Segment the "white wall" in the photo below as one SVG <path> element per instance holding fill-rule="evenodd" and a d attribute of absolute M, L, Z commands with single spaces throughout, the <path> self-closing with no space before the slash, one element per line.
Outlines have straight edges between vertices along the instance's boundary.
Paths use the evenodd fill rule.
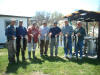
<path fill-rule="evenodd" d="M 18 20 L 19 23 L 19 20 L 23 20 L 23 23 L 24 27 L 28 28 L 27 27 L 27 18 L 23 18 L 13 17 L 0 17 L 0 43 L 6 43 L 5 28 L 5 20 L 9 20 L 13 18 L 16 18 L 14 19 Z"/>

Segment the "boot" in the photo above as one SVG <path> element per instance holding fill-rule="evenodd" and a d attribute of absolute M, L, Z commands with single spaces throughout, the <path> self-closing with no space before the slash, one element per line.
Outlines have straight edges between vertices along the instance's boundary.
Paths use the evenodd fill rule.
<path fill-rule="evenodd" d="M 33 59 L 36 59 L 35 52 L 34 50 L 33 53 Z"/>
<path fill-rule="evenodd" d="M 31 59 L 31 51 L 29 51 L 28 54 L 29 59 Z"/>
<path fill-rule="evenodd" d="M 19 61 L 19 56 L 17 56 L 17 64 Z"/>
<path fill-rule="evenodd" d="M 12 59 L 11 59 L 13 63 L 16 63 L 15 59 L 15 55 L 13 55 Z"/>
<path fill-rule="evenodd" d="M 22 61 L 25 61 L 25 53 L 26 52 L 22 51 Z"/>
<path fill-rule="evenodd" d="M 12 59 L 10 58 L 8 58 L 9 62 L 9 64 L 12 64 Z"/>

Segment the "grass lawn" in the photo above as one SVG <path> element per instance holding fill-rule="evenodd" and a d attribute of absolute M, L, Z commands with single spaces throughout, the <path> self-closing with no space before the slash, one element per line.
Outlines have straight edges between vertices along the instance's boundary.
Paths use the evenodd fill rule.
<path fill-rule="evenodd" d="M 36 55 L 38 59 L 36 60 L 29 60 L 27 59 L 26 62 L 21 62 L 19 64 L 15 64 L 9 65 L 8 64 L 7 49 L 0 49 L 0 75 L 100 75 L 100 61 L 99 61 L 96 59 L 83 58 L 83 59 L 78 61 L 74 58 L 70 60 L 63 58 L 64 54 L 63 47 L 62 49 L 60 46 L 59 51 L 58 57 L 52 57 L 54 58 L 47 56 L 49 57 L 45 57 L 45 56 L 41 58 L 39 54 L 39 50 L 36 51 Z M 26 49 L 26 59 L 27 57 L 28 59 L 27 51 Z M 21 61 L 21 57 L 20 60 Z M 49 54 L 49 51 L 48 52 Z"/>

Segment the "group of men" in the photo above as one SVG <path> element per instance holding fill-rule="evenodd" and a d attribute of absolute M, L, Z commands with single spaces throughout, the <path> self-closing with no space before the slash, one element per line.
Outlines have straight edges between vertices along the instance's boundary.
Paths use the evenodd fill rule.
<path fill-rule="evenodd" d="M 64 53 L 65 53 L 64 57 L 68 57 L 68 52 L 69 54 L 69 58 L 72 58 L 72 35 L 74 35 L 77 40 L 75 46 L 75 51 L 77 59 L 78 57 L 78 52 L 80 49 L 80 59 L 82 59 L 82 51 L 84 36 L 86 35 L 85 30 L 82 26 L 81 20 L 77 22 L 77 26 L 75 30 L 73 30 L 73 28 L 70 24 L 69 26 L 68 20 L 65 20 L 65 24 L 63 28 L 62 29 L 57 26 L 57 22 L 56 20 L 51 28 L 50 29 L 47 25 L 47 22 L 45 21 L 43 21 L 43 25 L 41 25 L 38 29 L 37 23 L 35 22 L 31 23 L 33 24 L 29 26 L 27 30 L 23 25 L 23 21 L 21 19 L 19 22 L 19 26 L 15 28 L 15 23 L 16 23 L 14 19 L 12 19 L 10 24 L 6 29 L 6 33 L 5 33 L 7 37 L 8 53 L 8 57 L 9 63 L 11 63 L 15 62 L 15 55 L 17 59 L 17 62 L 19 62 L 19 58 L 20 50 L 21 50 L 22 57 L 22 61 L 25 61 L 25 51 L 28 43 L 28 56 L 30 60 L 31 58 L 31 52 L 33 55 L 33 59 L 36 59 L 35 53 L 38 41 L 40 44 L 39 43 L 40 47 L 40 56 L 42 57 L 43 55 L 47 56 L 48 49 L 49 43 L 50 45 L 50 55 L 52 58 L 54 50 L 53 52 L 54 46 L 55 48 L 55 56 L 59 55 L 58 54 L 59 37 L 59 36 L 63 36 L 64 46 Z"/>

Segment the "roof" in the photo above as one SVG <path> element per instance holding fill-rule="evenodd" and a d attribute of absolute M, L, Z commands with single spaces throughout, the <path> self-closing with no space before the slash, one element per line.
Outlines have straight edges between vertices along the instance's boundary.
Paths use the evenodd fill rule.
<path fill-rule="evenodd" d="M 100 12 L 89 11 L 85 10 L 80 10 L 76 11 L 71 14 L 64 16 L 64 18 L 68 18 L 70 20 L 78 20 L 90 22 L 95 21 L 100 21 Z"/>
<path fill-rule="evenodd" d="M 20 16 L 12 15 L 8 15 L 0 14 L 0 18 L 1 16 L 4 17 L 14 17 L 25 18 L 31 18 L 33 17 L 24 16 Z"/>

